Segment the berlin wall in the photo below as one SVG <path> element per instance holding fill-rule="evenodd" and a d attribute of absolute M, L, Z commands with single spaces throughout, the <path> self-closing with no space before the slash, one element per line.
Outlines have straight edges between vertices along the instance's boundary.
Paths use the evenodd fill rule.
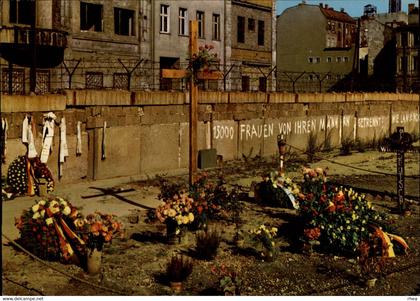
<path fill-rule="evenodd" d="M 78 182 L 88 179 L 103 179 L 116 177 L 141 176 L 185 170 L 188 166 L 189 140 L 188 136 L 189 100 L 188 93 L 172 92 L 133 92 L 115 91 L 69 90 L 63 95 L 31 96 L 13 96 L 1 95 L 2 115 L 9 124 L 6 161 L 2 166 L 2 175 L 6 174 L 8 165 L 19 155 L 25 155 L 26 147 L 21 143 L 22 123 L 25 115 L 30 114 L 35 121 L 35 147 L 40 154 L 44 112 L 54 112 L 58 121 L 64 116 L 66 120 L 69 155 L 63 165 L 63 173 L 59 182 L 66 183 Z M 344 140 L 373 141 L 389 135 L 399 126 L 404 126 L 406 132 L 419 135 L 419 94 L 364 93 L 306 93 L 302 94 L 284 93 L 265 93 L 253 92 L 247 93 L 199 92 L 199 105 L 198 149 L 215 148 L 223 160 L 239 159 L 243 157 L 270 156 L 277 154 L 277 136 L 282 134 L 289 144 L 301 149 L 306 149 L 309 139 L 316 139 L 317 144 L 321 146 L 327 143 L 332 147 L 339 147 Z M 56 125 L 52 152 L 48 160 L 48 164 L 57 182 L 58 168 L 59 129 Z M 76 156 L 76 125 L 79 120 L 82 125 L 82 153 Z M 104 136 L 104 121 L 106 126 Z"/>

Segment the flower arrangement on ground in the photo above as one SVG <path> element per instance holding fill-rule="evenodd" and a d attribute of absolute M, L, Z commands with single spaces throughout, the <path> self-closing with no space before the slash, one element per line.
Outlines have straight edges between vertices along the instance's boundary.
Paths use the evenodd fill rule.
<path fill-rule="evenodd" d="M 381 216 L 377 212 L 373 210 L 371 203 L 367 201 L 364 194 L 360 194 L 350 189 L 333 186 L 326 181 L 325 172 L 321 169 L 312 169 L 304 168 L 303 173 L 304 179 L 301 185 L 301 191 L 298 195 L 299 209 L 299 213 L 304 225 L 303 236 L 304 241 L 312 243 L 318 241 L 325 247 L 338 252 L 348 254 L 355 254 L 359 245 L 362 240 L 368 239 L 369 235 L 369 224 L 377 223 L 381 220 Z"/>
<path fill-rule="evenodd" d="M 256 193 L 256 198 L 261 202 L 270 206 L 277 207 L 289 208 L 293 208 L 298 209 L 297 204 L 295 201 L 295 197 L 299 192 L 299 186 L 295 183 L 289 178 L 280 175 L 278 171 L 274 171 L 263 177 L 263 181 L 258 184 L 257 185 L 255 193 Z"/>
<path fill-rule="evenodd" d="M 256 243 L 262 246 L 264 249 L 261 254 L 264 258 L 269 260 L 273 258 L 273 257 L 276 253 L 277 250 L 276 245 L 274 238 L 276 237 L 278 229 L 274 227 L 269 228 L 264 225 L 260 225 L 260 226 L 256 228 L 249 231 L 252 240 Z"/>
<path fill-rule="evenodd" d="M 15 224 L 20 233 L 19 242 L 27 249 L 43 259 L 52 260 L 59 260 L 63 262 L 70 262 L 86 255 L 87 249 L 93 246 L 101 247 L 103 243 L 110 241 L 115 234 L 121 232 L 121 224 L 115 221 L 113 217 L 114 216 L 96 213 L 85 218 L 77 208 L 73 206 L 70 202 L 60 197 L 52 197 L 39 200 L 29 209 L 24 211 L 20 217 L 15 219 Z"/>

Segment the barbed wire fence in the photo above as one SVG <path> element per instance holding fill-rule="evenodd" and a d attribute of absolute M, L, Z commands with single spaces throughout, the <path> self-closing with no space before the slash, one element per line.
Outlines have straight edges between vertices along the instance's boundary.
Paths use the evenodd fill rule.
<path fill-rule="evenodd" d="M 37 69 L 36 88 L 35 94 L 58 93 L 66 89 L 112 89 L 132 91 L 157 91 L 161 90 L 178 91 L 186 91 L 188 87 L 188 79 L 166 79 L 161 77 L 161 68 L 184 69 L 188 68 L 188 63 L 178 61 L 170 65 L 143 59 L 126 59 L 118 58 L 105 60 L 100 58 L 64 60 L 58 67 L 51 69 Z M 214 91 L 264 91 L 291 92 L 295 93 L 304 92 L 336 92 L 359 91 L 378 91 L 395 92 L 395 84 L 372 80 L 368 81 L 364 78 L 350 74 L 327 72 L 322 73 L 309 71 L 297 72 L 278 70 L 269 66 L 259 66 L 232 61 L 227 65 L 216 66 L 215 69 L 222 71 L 224 75 L 222 79 L 201 81 L 199 85 L 201 90 Z M 1 91 L 5 94 L 29 94 L 29 68 L 14 66 L 11 71 L 8 65 L 1 64 Z"/>

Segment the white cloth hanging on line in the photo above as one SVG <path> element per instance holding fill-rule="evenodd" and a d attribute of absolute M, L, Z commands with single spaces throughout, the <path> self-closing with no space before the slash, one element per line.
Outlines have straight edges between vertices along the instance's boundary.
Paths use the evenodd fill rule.
<path fill-rule="evenodd" d="M 3 146 L 2 151 L 1 157 L 2 159 L 2 163 L 4 163 L 6 157 L 7 149 L 7 145 L 8 127 L 8 123 L 6 118 L 2 118 L 2 135 L 3 133 L 2 140 L 3 138 L 2 145 Z"/>
<path fill-rule="evenodd" d="M 54 134 L 54 129 L 55 121 L 56 117 L 54 113 L 50 112 L 48 114 L 44 114 L 44 122 L 42 143 L 41 162 L 43 163 L 47 163 L 50 154 L 52 150 L 52 146 Z"/>
<path fill-rule="evenodd" d="M 102 137 L 101 154 L 101 160 L 105 160 L 106 158 L 106 128 L 107 124 L 106 121 L 104 121 L 102 135 L 103 133 Z"/>
<path fill-rule="evenodd" d="M 65 160 L 69 155 L 67 143 L 66 134 L 66 124 L 65 117 L 62 117 L 60 124 L 60 138 L 59 157 L 59 177 L 62 177 L 63 173 L 63 167 Z"/>
<path fill-rule="evenodd" d="M 33 158 L 37 156 L 38 154 L 35 147 L 34 135 L 35 125 L 33 119 L 33 118 L 34 117 L 26 115 L 24 121 L 23 120 L 22 131 L 22 143 L 27 144 L 27 154 L 28 158 Z"/>
<path fill-rule="evenodd" d="M 78 121 L 77 124 L 77 134 L 76 151 L 76 156 L 80 156 L 82 153 L 82 145 L 81 128 L 81 121 Z"/>

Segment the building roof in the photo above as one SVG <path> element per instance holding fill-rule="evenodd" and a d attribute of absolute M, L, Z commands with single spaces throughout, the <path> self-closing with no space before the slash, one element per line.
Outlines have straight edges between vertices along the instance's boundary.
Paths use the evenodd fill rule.
<path fill-rule="evenodd" d="M 336 11 L 332 8 L 330 8 L 320 7 L 321 12 L 323 13 L 326 18 L 331 19 L 338 21 L 350 23 L 355 23 L 355 20 L 351 17 L 345 12 L 340 11 Z"/>

